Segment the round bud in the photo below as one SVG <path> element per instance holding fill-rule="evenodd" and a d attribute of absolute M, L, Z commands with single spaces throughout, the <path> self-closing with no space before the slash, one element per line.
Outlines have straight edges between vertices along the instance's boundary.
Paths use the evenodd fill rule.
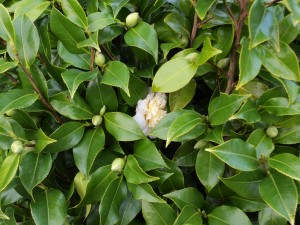
<path fill-rule="evenodd" d="M 139 18 L 139 14 L 136 12 L 132 13 L 130 13 L 126 18 L 126 26 L 130 28 L 131 28 L 137 25 L 138 22 L 140 17 Z"/>
<path fill-rule="evenodd" d="M 95 62 L 99 67 L 103 67 L 104 63 L 105 65 L 106 60 L 104 55 L 100 52 L 96 52 L 95 57 Z"/>
<path fill-rule="evenodd" d="M 123 158 L 115 158 L 113 162 L 112 161 L 111 170 L 117 172 L 122 172 L 123 169 L 125 165 L 125 159 Z"/>
<path fill-rule="evenodd" d="M 106 111 L 106 106 L 105 105 L 101 108 L 100 113 L 100 115 L 103 116 Z"/>
<path fill-rule="evenodd" d="M 21 153 L 24 149 L 23 143 L 20 141 L 14 141 L 11 145 L 11 151 L 16 154 L 17 154 Z"/>
<path fill-rule="evenodd" d="M 195 52 L 193 53 L 188 54 L 185 58 L 186 58 L 189 62 L 194 63 L 197 59 L 199 55 L 199 54 Z"/>
<path fill-rule="evenodd" d="M 205 146 L 208 142 L 205 140 L 201 140 L 197 141 L 198 142 L 194 145 L 194 149 L 200 149 Z"/>
<path fill-rule="evenodd" d="M 181 42 L 184 48 L 185 47 L 188 45 L 189 41 L 187 37 L 183 36 L 181 39 Z"/>
<path fill-rule="evenodd" d="M 99 126 L 102 122 L 103 119 L 101 115 L 96 115 L 92 117 L 92 124 L 95 126 Z"/>
<path fill-rule="evenodd" d="M 11 109 L 5 112 L 5 114 L 9 117 L 13 116 L 13 115 L 15 111 L 14 109 Z"/>
<path fill-rule="evenodd" d="M 230 62 L 230 58 L 224 58 L 222 59 L 217 62 L 217 66 L 222 69 L 226 68 L 229 64 Z"/>
<path fill-rule="evenodd" d="M 267 136 L 271 138 L 275 138 L 278 134 L 278 129 L 274 126 L 269 126 L 266 131 Z"/>

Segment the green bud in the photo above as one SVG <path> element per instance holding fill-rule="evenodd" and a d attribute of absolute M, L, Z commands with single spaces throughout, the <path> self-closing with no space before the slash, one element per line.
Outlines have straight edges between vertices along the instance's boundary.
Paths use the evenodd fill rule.
<path fill-rule="evenodd" d="M 100 115 L 103 116 L 106 111 L 106 106 L 105 105 L 101 108 L 100 113 Z"/>
<path fill-rule="evenodd" d="M 7 111 L 6 110 L 5 114 L 10 117 L 14 115 L 13 114 L 15 113 L 15 110 L 13 109 L 11 109 Z"/>
<path fill-rule="evenodd" d="M 266 131 L 267 136 L 271 138 L 275 138 L 278 134 L 278 130 L 277 127 L 273 126 L 269 126 Z"/>
<path fill-rule="evenodd" d="M 95 126 L 99 126 L 102 122 L 103 119 L 101 115 L 96 115 L 92 117 L 92 124 Z"/>
<path fill-rule="evenodd" d="M 189 62 L 194 63 L 197 59 L 199 55 L 199 54 L 195 52 L 193 53 L 188 54 L 185 58 L 186 58 Z"/>
<path fill-rule="evenodd" d="M 81 172 L 78 172 L 75 177 L 74 179 L 75 187 L 80 197 L 83 198 L 85 196 L 86 192 L 86 191 L 88 180 Z"/>
<path fill-rule="evenodd" d="M 194 146 L 194 149 L 200 149 L 205 146 L 208 142 L 206 140 L 202 140 L 202 139 L 198 141 L 197 142 Z"/>
<path fill-rule="evenodd" d="M 125 165 L 125 159 L 123 158 L 115 158 L 113 162 L 112 161 L 111 170 L 117 172 L 122 172 Z"/>
<path fill-rule="evenodd" d="M 24 148 L 23 143 L 20 141 L 14 141 L 11 145 L 11 151 L 16 154 L 18 154 L 22 152 L 23 152 Z"/>
<path fill-rule="evenodd" d="M 106 61 L 105 57 L 102 53 L 97 51 L 95 55 L 95 62 L 99 67 L 103 67 Z"/>
<path fill-rule="evenodd" d="M 138 13 L 136 12 L 132 13 L 130 13 L 126 18 L 126 26 L 130 28 L 135 27 L 137 24 L 139 20 L 139 18 L 140 18 Z"/>
<path fill-rule="evenodd" d="M 217 62 L 217 66 L 222 69 L 226 68 L 229 64 L 230 62 L 230 58 L 224 58 L 222 59 Z"/>

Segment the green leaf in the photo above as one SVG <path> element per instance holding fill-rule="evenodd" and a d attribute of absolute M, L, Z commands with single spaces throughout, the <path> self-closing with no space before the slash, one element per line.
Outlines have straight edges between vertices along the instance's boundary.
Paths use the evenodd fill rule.
<path fill-rule="evenodd" d="M 183 225 L 192 224 L 202 225 L 202 218 L 200 212 L 196 211 L 193 206 L 186 205 L 181 211 L 176 220 L 174 223 L 174 225 Z"/>
<path fill-rule="evenodd" d="M 128 90 L 129 81 L 129 77 L 130 75 L 128 67 L 123 63 L 119 61 L 111 61 L 108 65 L 105 70 L 105 72 L 101 81 L 101 83 L 107 84 L 108 85 L 115 86 L 119 87 L 125 91 L 128 96 L 130 96 L 129 89 Z"/>
<path fill-rule="evenodd" d="M 101 200 L 101 202 L 99 208 L 100 220 L 100 224 L 106 225 L 107 224 L 116 224 L 120 219 L 119 209 L 123 201 L 125 200 L 127 193 L 126 185 L 122 178 L 121 178 L 114 180 L 107 188 Z"/>
<path fill-rule="evenodd" d="M 84 33 L 81 28 L 74 24 L 54 7 L 53 7 L 51 11 L 50 18 L 50 26 L 51 30 L 63 44 L 68 50 L 70 52 L 76 54 L 81 54 L 86 52 L 82 49 L 78 49 L 77 44 L 85 40 L 85 36 Z"/>
<path fill-rule="evenodd" d="M 85 125 L 81 123 L 77 122 L 69 122 L 62 125 L 49 136 L 51 138 L 57 140 L 57 141 L 51 144 L 46 146 L 44 152 L 59 152 L 67 150 L 73 147 L 79 143 L 84 133 L 84 131 Z"/>
<path fill-rule="evenodd" d="M 189 38 L 190 36 L 191 25 L 189 21 L 183 15 L 176 11 L 173 12 L 169 13 L 164 19 L 163 21 L 179 35 L 183 37 Z"/>
<path fill-rule="evenodd" d="M 36 85 L 40 91 L 43 96 L 48 100 L 48 90 L 47 81 L 44 74 L 43 73 L 37 66 L 33 65 L 32 64 L 31 69 L 30 67 L 32 77 L 35 82 Z"/>
<path fill-rule="evenodd" d="M 224 124 L 216 126 L 214 126 L 212 130 L 205 136 L 205 140 L 208 141 L 213 142 L 218 144 L 222 144 L 224 142 L 223 137 Z"/>
<path fill-rule="evenodd" d="M 296 126 L 289 128 L 281 128 L 280 127 L 278 136 L 274 139 L 274 142 L 281 144 L 295 144 L 299 143 L 300 137 L 300 125 L 296 125 Z"/>
<path fill-rule="evenodd" d="M 227 206 L 223 205 L 225 206 L 220 206 L 216 208 L 209 214 L 208 215 L 208 221 L 210 225 L 239 225 L 241 224 L 246 225 L 250 225 L 252 224 L 247 216 L 243 211 L 238 208 L 230 206 Z"/>
<path fill-rule="evenodd" d="M 135 200 L 132 195 L 131 193 L 128 193 L 126 198 L 124 202 L 122 204 L 120 208 L 120 219 L 118 224 L 121 225 L 126 225 L 130 223 L 137 215 L 141 210 L 142 206 L 142 204 L 140 200 Z"/>
<path fill-rule="evenodd" d="M 90 47 L 94 48 L 98 51 L 101 52 L 99 45 L 98 37 L 98 33 L 100 32 L 97 31 L 95 32 L 87 39 L 77 44 L 78 49 L 79 48 L 86 47 Z"/>
<path fill-rule="evenodd" d="M 292 14 L 288 14 L 282 21 L 280 21 L 279 27 L 280 33 L 279 31 L 280 39 L 280 40 L 288 44 L 289 44 L 294 41 L 298 34 L 300 30 L 300 27 L 298 26 L 294 26 L 293 22 L 293 18 Z"/>
<path fill-rule="evenodd" d="M 300 181 L 300 161 L 299 157 L 297 157 L 291 154 L 287 153 L 281 153 L 283 154 L 279 154 L 273 157 L 268 159 L 268 162 L 269 166 L 273 168 L 279 172 L 293 179 Z"/>
<path fill-rule="evenodd" d="M 72 99 L 70 97 L 67 92 L 61 92 L 57 94 L 52 96 L 50 100 L 50 103 L 56 111 L 65 116 L 73 120 L 83 120 L 90 119 L 92 118 L 94 114 L 92 113 L 91 109 L 84 100 L 79 94 L 75 93 Z"/>
<path fill-rule="evenodd" d="M 166 146 L 168 146 L 171 141 L 180 141 L 178 142 L 184 141 L 191 140 L 197 137 L 203 133 L 204 133 L 206 129 L 206 125 L 202 122 L 202 119 L 198 113 L 194 112 L 188 112 L 184 114 L 175 119 L 170 126 L 168 131 L 167 138 Z"/>
<path fill-rule="evenodd" d="M 14 42 L 15 40 L 15 31 L 10 17 L 9 13 L 5 7 L 1 4 L 0 5 L 0 37 L 4 39 L 5 41 L 9 41 L 10 40 Z"/>
<path fill-rule="evenodd" d="M 291 115 L 296 115 L 300 114 L 300 104 L 296 102 L 291 104 L 289 104 L 289 102 L 287 98 L 281 97 L 274 97 L 264 103 L 263 107 L 268 113 L 273 114 L 278 116 Z"/>
<path fill-rule="evenodd" d="M 31 210 L 34 221 L 37 225 L 54 225 L 63 224 L 67 216 L 67 211 L 66 200 L 62 192 L 56 189 L 47 189 L 39 193 L 35 196 L 34 197 L 35 201 L 32 201 L 30 205 Z"/>
<path fill-rule="evenodd" d="M 107 113 L 104 115 L 105 121 L 105 126 L 109 133 L 113 135 L 117 141 L 132 141 L 141 139 L 145 138 L 143 131 L 141 129 L 134 119 L 128 115 L 120 112 L 109 112 L 111 113 Z"/>
<path fill-rule="evenodd" d="M 275 211 L 280 215 L 286 219 L 293 225 L 295 221 L 295 216 L 297 205 L 297 191 L 296 186 L 293 180 L 286 176 L 279 173 L 274 173 L 276 174 L 271 174 L 263 180 L 260 184 L 259 188 L 261 196 L 266 203 Z"/>
<path fill-rule="evenodd" d="M 204 200 L 202 195 L 196 188 L 190 187 L 188 188 L 186 188 L 179 190 L 174 191 L 170 193 L 164 195 L 164 197 L 166 197 L 170 199 L 176 204 L 178 208 L 182 210 L 185 206 L 189 205 L 195 208 L 201 209 Z"/>
<path fill-rule="evenodd" d="M 262 61 L 263 66 L 272 74 L 275 76 L 285 79 L 289 80 L 300 81 L 300 78 L 299 65 L 297 57 L 295 53 L 289 46 L 289 45 L 283 42 L 280 42 L 280 52 L 277 52 L 271 48 L 263 45 L 259 46 L 259 50 L 261 55 L 260 57 Z"/>
<path fill-rule="evenodd" d="M 12 119 L 14 120 L 18 123 L 25 129 L 34 130 L 38 130 L 38 127 L 37 127 L 35 122 L 31 116 L 29 116 L 29 114 L 22 110 L 15 109 L 13 112 Z"/>
<path fill-rule="evenodd" d="M 210 103 L 208 108 L 209 120 L 212 125 L 218 125 L 226 123 L 235 112 L 239 109 L 241 105 L 249 96 L 250 95 L 242 95 L 234 94 L 228 95 L 224 93 L 220 93 L 220 96 L 213 99 Z"/>
<path fill-rule="evenodd" d="M 88 72 L 75 69 L 69 69 L 62 73 L 62 77 L 67 86 L 70 93 L 71 98 L 73 98 L 76 91 L 78 87 L 81 83 L 85 81 L 89 81 L 95 79 L 97 76 L 99 71 L 97 70 L 99 69 L 95 69 L 91 71 L 88 71 Z"/>
<path fill-rule="evenodd" d="M 124 170 L 124 175 L 126 178 L 127 182 L 134 184 L 139 184 L 151 182 L 159 179 L 158 177 L 154 177 L 147 174 L 140 166 L 137 160 L 133 155 L 129 155 L 127 158 L 126 164 Z"/>
<path fill-rule="evenodd" d="M 210 37 L 207 37 L 204 42 L 200 54 L 195 63 L 198 66 L 202 65 L 206 62 L 211 58 L 216 55 L 222 53 L 222 51 L 213 47 L 212 48 L 211 42 L 209 38 Z"/>
<path fill-rule="evenodd" d="M 136 47 L 145 51 L 152 55 L 155 60 L 156 64 L 157 63 L 158 57 L 158 43 L 157 34 L 155 30 L 152 26 L 147 23 L 143 22 L 138 23 L 135 27 L 129 29 L 124 36 L 126 44 L 130 46 Z"/>
<path fill-rule="evenodd" d="M 240 119 L 244 120 L 248 123 L 253 123 L 257 122 L 261 120 L 261 117 L 256 108 L 250 99 L 247 99 L 246 101 L 241 107 L 237 113 L 230 117 L 230 119 Z"/>
<path fill-rule="evenodd" d="M 88 26 L 88 22 L 84 11 L 81 6 L 78 2 L 77 0 L 64 0 L 66 1 L 61 1 L 62 8 L 68 19 L 77 25 L 83 28 L 85 28 Z"/>
<path fill-rule="evenodd" d="M 172 59 L 161 66 L 155 75 L 152 86 L 152 90 L 155 92 L 164 92 L 166 93 L 173 92 L 177 91 L 187 85 L 191 80 L 195 74 L 197 70 L 197 67 L 194 62 L 189 62 L 189 60 L 185 58 L 174 58 L 176 59 Z"/>
<path fill-rule="evenodd" d="M 141 139 L 143 140 L 139 140 L 134 143 L 134 153 L 133 155 L 138 162 L 141 166 L 144 171 L 147 171 L 159 168 L 168 167 L 166 163 L 164 161 L 162 157 L 160 152 L 157 149 L 154 143 L 148 139 Z"/>
<path fill-rule="evenodd" d="M 266 207 L 260 211 L 258 215 L 259 223 L 261 225 L 285 225 L 287 224 L 287 220 L 275 212 L 272 208 Z"/>
<path fill-rule="evenodd" d="M 299 24 L 300 22 L 300 18 L 299 14 L 300 6 L 299 2 L 295 0 L 283 0 L 282 2 L 285 6 L 291 13 L 293 24 L 295 26 Z"/>
<path fill-rule="evenodd" d="M 230 166 L 236 169 L 244 171 L 252 171 L 257 169 L 257 166 L 258 162 L 256 158 L 256 153 L 255 149 L 252 145 L 247 143 L 240 139 L 232 139 L 230 140 L 225 142 L 215 147 L 204 149 L 214 154 L 223 161 Z"/>
<path fill-rule="evenodd" d="M 278 29 L 278 25 L 277 22 L 276 17 L 274 14 L 274 10 L 270 8 L 267 8 L 263 0 L 256 0 L 252 5 L 249 12 L 248 22 L 249 24 L 249 32 L 251 41 L 250 44 L 250 48 L 253 48 L 262 43 L 268 40 L 270 40 L 273 34 L 275 29 Z"/>
<path fill-rule="evenodd" d="M 13 68 L 17 66 L 19 64 L 16 62 L 10 62 L 5 60 L 1 58 L 0 59 L 0 74 L 6 72 L 8 70 Z"/>
<path fill-rule="evenodd" d="M 28 130 L 26 135 L 31 139 L 29 140 L 34 140 L 36 141 L 35 145 L 34 150 L 35 153 L 39 153 L 44 150 L 45 147 L 50 144 L 56 142 L 56 140 L 49 137 L 44 133 L 42 129 L 39 129 L 35 131 Z"/>
<path fill-rule="evenodd" d="M 37 154 L 32 152 L 29 152 L 22 157 L 19 168 L 19 173 L 20 179 L 27 192 L 32 196 L 32 192 L 33 188 L 42 182 L 47 176 L 51 169 L 52 165 L 52 159 L 50 154 L 49 153 L 45 154 L 41 153 Z"/>
<path fill-rule="evenodd" d="M 10 219 L 0 208 L 0 219 L 3 220 L 9 220 Z"/>
<path fill-rule="evenodd" d="M 100 201 L 102 198 L 104 194 L 106 189 L 112 181 L 113 181 L 117 179 L 117 175 L 118 174 L 113 171 L 111 171 L 111 165 L 107 165 L 97 169 L 97 170 L 90 175 L 86 189 L 86 195 L 82 198 L 80 202 L 76 207 L 80 207 L 86 205 L 95 203 Z"/>
<path fill-rule="evenodd" d="M 102 129 L 102 128 L 99 127 L 92 130 L 90 130 L 86 131 L 83 137 L 79 143 L 73 149 L 73 153 L 75 161 L 77 167 L 85 176 L 89 176 L 89 173 L 97 156 L 103 149 L 105 142 L 105 135 Z"/>
<path fill-rule="evenodd" d="M 199 179 L 204 186 L 209 191 L 220 181 L 219 179 L 223 174 L 225 170 L 225 163 L 218 158 L 213 154 L 209 152 L 202 150 L 200 150 L 197 156 L 195 165 L 196 173 Z"/>
<path fill-rule="evenodd" d="M 128 182 L 127 185 L 127 186 L 129 190 L 132 194 L 135 199 L 144 200 L 148 202 L 165 203 L 165 201 L 156 194 L 150 185 L 146 183 L 142 184 L 133 184 Z"/>
<path fill-rule="evenodd" d="M 210 8 L 216 1 L 217 0 L 211 0 L 201 1 L 202 0 L 198 1 L 197 2 L 195 9 L 196 12 L 200 19 L 203 20 L 205 18 L 206 14 Z"/>
<path fill-rule="evenodd" d="M 142 201 L 142 213 L 147 225 L 161 225 L 172 224 L 175 222 L 176 218 L 177 217 L 175 212 L 168 204 L 164 203 L 151 203 L 146 201 Z"/>
<path fill-rule="evenodd" d="M 116 21 L 109 13 L 103 12 L 97 12 L 90 14 L 88 17 L 88 29 L 90 32 L 94 32 L 100 30 L 101 30 L 110 25 L 116 23 Z"/>
<path fill-rule="evenodd" d="M 277 79 L 282 85 L 287 93 L 288 94 L 289 104 L 292 104 L 297 98 L 299 90 L 299 88 L 298 84 L 294 81 L 287 80 L 276 77 L 274 78 Z"/>
<path fill-rule="evenodd" d="M 27 107 L 31 105 L 37 100 L 38 96 L 38 95 L 34 93 L 30 90 L 22 89 L 14 89 L 7 92 L 0 93 L 0 100 L 1 98 L 0 105 L 0 115 L 4 114 L 7 111 L 13 109 L 18 109 Z"/>
<path fill-rule="evenodd" d="M 269 157 L 269 156 L 272 152 L 274 149 L 274 145 L 272 141 L 272 139 L 267 136 L 265 131 L 261 129 L 255 129 L 257 130 L 253 131 L 247 140 L 247 142 L 253 145 L 256 149 L 256 155 L 258 159 L 262 157 Z"/>
<path fill-rule="evenodd" d="M 246 199 L 237 195 L 238 196 L 232 196 L 230 197 L 230 201 L 233 205 L 234 206 L 240 209 L 245 212 L 256 212 L 261 210 L 267 207 L 267 205 L 261 200 Z"/>
<path fill-rule="evenodd" d="M 24 14 L 25 14 L 34 22 L 47 8 L 50 4 L 50 2 L 46 2 L 42 0 L 26 0 L 21 2 L 18 4 L 15 10 L 15 18 Z"/>
<path fill-rule="evenodd" d="M 169 98 L 169 102 L 170 110 L 173 111 L 174 111 L 178 109 L 182 109 L 191 101 L 195 94 L 196 88 L 196 84 L 195 80 L 192 79 L 188 84 L 181 89 L 175 92 L 170 93 Z"/>
<path fill-rule="evenodd" d="M 241 196 L 248 199 L 261 199 L 259 191 L 259 185 L 265 177 L 264 173 L 260 171 L 254 171 L 252 172 L 241 172 L 236 175 L 226 178 L 220 178 L 222 182 L 232 190 Z"/>
<path fill-rule="evenodd" d="M 40 40 L 39 35 L 37 29 L 34 24 L 27 15 L 23 15 L 14 19 L 13 23 L 16 31 L 16 39 L 15 46 L 18 53 L 18 57 L 22 64 L 28 68 L 32 65 L 36 57 L 39 47 Z"/>
<path fill-rule="evenodd" d="M 195 149 L 194 147 L 195 143 L 194 141 L 190 141 L 182 144 L 176 151 L 173 157 L 173 161 L 175 162 L 177 166 L 188 167 L 194 167 L 196 162 L 197 155 L 199 151 L 199 149 Z"/>
<path fill-rule="evenodd" d="M 259 55 L 255 49 L 249 49 L 249 46 L 247 41 L 244 37 L 241 42 L 242 46 L 240 55 L 239 60 L 239 80 L 237 86 L 236 84 L 236 89 L 238 89 L 252 80 L 257 76 L 260 70 L 261 66 L 262 63 L 260 58 Z"/>
<path fill-rule="evenodd" d="M 18 168 L 20 156 L 16 154 L 11 154 L 13 155 L 10 155 L 6 158 L 3 161 L 0 168 L 0 191 L 1 193 L 12 180 L 14 178 Z"/>

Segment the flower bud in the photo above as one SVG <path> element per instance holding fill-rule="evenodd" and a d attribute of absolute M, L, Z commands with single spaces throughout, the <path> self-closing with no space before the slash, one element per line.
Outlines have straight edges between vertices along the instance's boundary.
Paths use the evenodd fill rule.
<path fill-rule="evenodd" d="M 271 138 L 275 138 L 278 134 L 278 129 L 274 126 L 269 126 L 266 131 L 267 136 Z"/>
<path fill-rule="evenodd" d="M 224 58 L 222 59 L 217 62 L 217 66 L 222 69 L 226 68 L 229 64 L 230 60 L 230 58 Z"/>
<path fill-rule="evenodd" d="M 139 14 L 136 12 L 132 13 L 130 13 L 126 18 L 126 26 L 130 28 L 131 28 L 137 25 L 138 22 L 140 17 L 139 18 Z"/>
<path fill-rule="evenodd" d="M 13 115 L 15 111 L 14 109 L 11 109 L 5 112 L 5 114 L 9 117 L 13 116 Z"/>
<path fill-rule="evenodd" d="M 125 159 L 123 158 L 115 158 L 113 162 L 112 161 L 111 170 L 117 172 L 122 172 L 125 165 Z"/>
<path fill-rule="evenodd" d="M 11 151 L 16 154 L 17 154 L 21 153 L 24 149 L 23 143 L 20 141 L 14 141 L 11 145 Z"/>
<path fill-rule="evenodd" d="M 101 115 L 96 115 L 92 117 L 92 124 L 95 126 L 99 126 L 102 122 L 103 119 Z"/>
<path fill-rule="evenodd" d="M 205 146 L 208 142 L 206 140 L 202 140 L 202 139 L 198 141 L 197 142 L 194 146 L 194 149 L 200 149 Z"/>
<path fill-rule="evenodd" d="M 95 62 L 99 67 L 103 67 L 106 61 L 105 57 L 102 53 L 97 51 L 95 55 Z"/>
<path fill-rule="evenodd" d="M 199 55 L 198 53 L 194 52 L 189 54 L 185 57 L 189 62 L 194 63 L 196 61 Z"/>
<path fill-rule="evenodd" d="M 100 115 L 103 116 L 106 111 L 106 106 L 105 105 L 101 108 L 100 113 Z"/>

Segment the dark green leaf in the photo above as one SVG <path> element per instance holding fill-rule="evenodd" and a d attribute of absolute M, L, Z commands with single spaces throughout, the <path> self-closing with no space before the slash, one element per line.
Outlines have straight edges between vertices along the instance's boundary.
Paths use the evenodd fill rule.
<path fill-rule="evenodd" d="M 173 160 L 176 164 L 178 166 L 188 167 L 195 166 L 197 155 L 199 151 L 199 149 L 195 149 L 194 147 L 195 143 L 194 141 L 189 141 L 191 142 L 186 142 L 184 143 L 178 148 L 173 157 Z"/>
<path fill-rule="evenodd" d="M 261 120 L 261 117 L 256 108 L 250 99 L 247 99 L 246 101 L 241 107 L 237 113 L 230 117 L 230 119 L 240 119 L 244 120 L 248 123 L 253 123 L 257 122 Z"/>
<path fill-rule="evenodd" d="M 175 222 L 174 221 L 174 225 L 185 225 L 189 224 L 194 225 L 202 225 L 202 218 L 200 213 L 194 209 L 194 207 L 187 205 L 182 209 L 180 214 L 178 216 Z"/>
<path fill-rule="evenodd" d="M 278 116 L 291 115 L 296 115 L 300 114 L 300 104 L 295 102 L 296 103 L 289 104 L 289 102 L 287 98 L 279 97 L 275 97 L 273 98 L 272 98 L 263 105 L 263 107 L 268 113 L 273 114 Z"/>
<path fill-rule="evenodd" d="M 259 212 L 259 217 L 258 215 L 259 220 L 259 224 L 262 225 L 285 225 L 287 224 L 287 220 L 275 212 L 275 211 L 268 207 L 266 207 Z"/>
<path fill-rule="evenodd" d="M 289 128 L 281 128 L 279 129 L 279 133 L 277 137 L 276 137 L 274 141 L 277 143 L 284 144 L 295 144 L 299 143 L 300 137 L 300 125 L 297 124 L 296 126 Z"/>
<path fill-rule="evenodd" d="M 137 215 L 141 210 L 142 206 L 141 200 L 135 200 L 132 195 L 132 194 L 129 193 L 126 198 L 124 202 L 122 204 L 120 208 L 120 219 L 118 225 L 126 225 L 130 223 Z"/>
<path fill-rule="evenodd" d="M 91 14 L 88 16 L 88 20 L 89 26 L 88 24 L 88 29 L 90 32 L 94 32 L 100 30 L 101 30 L 106 27 L 112 24 L 116 23 L 116 20 L 109 14 L 105 12 L 96 12 Z"/>
<path fill-rule="evenodd" d="M 230 201 L 233 205 L 233 206 L 237 207 L 243 211 L 246 212 L 254 212 L 259 211 L 267 207 L 267 206 L 262 200 L 258 200 L 246 199 L 242 197 L 238 196 L 232 196 L 230 197 Z"/>
<path fill-rule="evenodd" d="M 249 143 L 253 145 L 256 149 L 256 155 L 258 159 L 262 157 L 267 157 L 271 154 L 274 149 L 274 145 L 272 141 L 272 139 L 267 136 L 265 131 L 261 129 L 256 129 L 258 130 L 253 131 L 249 137 L 247 141 Z"/>
<path fill-rule="evenodd" d="M 148 202 L 165 203 L 165 201 L 156 194 L 150 185 L 146 183 L 144 184 L 133 184 L 128 182 L 127 185 L 127 186 L 129 190 L 132 194 L 134 198 L 134 199 L 143 200 L 147 201 Z"/>

